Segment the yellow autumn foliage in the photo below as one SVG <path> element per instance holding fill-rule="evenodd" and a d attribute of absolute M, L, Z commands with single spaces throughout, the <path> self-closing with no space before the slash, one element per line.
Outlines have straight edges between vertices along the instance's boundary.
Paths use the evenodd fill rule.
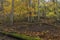
<path fill-rule="evenodd" d="M 57 17 L 57 16 L 54 12 L 50 12 L 45 16 L 50 17 Z"/>
<path fill-rule="evenodd" d="M 31 12 L 32 14 L 32 16 L 36 16 L 37 15 L 33 13 L 36 12 L 37 12 L 38 15 L 38 0 L 32 0 L 32 6 L 30 7 L 31 6 L 27 6 L 29 5 L 28 2 L 30 0 L 23 0 L 25 1 L 19 0 L 14 0 L 14 15 L 23 15 L 21 16 L 25 15 L 28 16 L 28 13 Z M 45 4 L 43 2 L 40 2 L 41 8 L 39 8 L 41 13 L 43 13 L 43 10 L 46 10 L 43 8 L 44 6 L 45 5 L 47 8 L 48 14 L 46 11 L 47 14 L 45 15 L 49 17 L 56 16 L 57 16 L 54 12 L 50 12 L 51 11 L 53 11 L 54 11 L 54 8 L 56 8 L 56 4 L 55 4 L 52 2 L 45 3 Z M 4 15 L 8 14 L 6 13 L 10 14 L 12 9 L 12 0 L 5 0 L 8 1 L 10 3 L 9 6 L 5 6 L 4 4 Z M 60 9 L 58 10 L 59 12 L 60 10 Z M 32 7 L 33 6 L 35 7 Z M 51 10 L 49 11 L 48 11 L 49 10 Z"/>

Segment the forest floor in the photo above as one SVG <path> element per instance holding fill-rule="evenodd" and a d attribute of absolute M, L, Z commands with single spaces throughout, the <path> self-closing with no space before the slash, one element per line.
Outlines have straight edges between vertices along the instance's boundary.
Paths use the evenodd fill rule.
<path fill-rule="evenodd" d="M 14 32 L 20 34 L 24 34 L 28 36 L 33 36 L 31 37 L 37 36 L 41 38 L 43 39 L 41 40 L 60 40 L 60 23 L 58 22 L 51 23 L 53 22 L 49 23 L 51 22 L 46 23 L 42 22 L 43 23 L 39 22 L 41 23 L 30 23 L 26 22 L 22 23 L 16 22 L 18 23 L 14 23 L 12 26 L 6 25 L 0 25 L 0 31 L 8 32 L 12 32 L 13 33 Z"/>

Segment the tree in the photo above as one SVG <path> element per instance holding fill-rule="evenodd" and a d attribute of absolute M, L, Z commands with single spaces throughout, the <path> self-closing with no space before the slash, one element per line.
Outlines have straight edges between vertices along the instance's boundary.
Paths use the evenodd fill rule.
<path fill-rule="evenodd" d="M 40 8 L 39 10 L 40 6 L 40 0 L 38 0 L 38 22 L 40 19 Z"/>
<path fill-rule="evenodd" d="M 13 25 L 13 19 L 14 7 L 14 0 L 12 0 L 12 9 L 10 15 L 10 21 L 11 21 L 10 25 Z"/>
<path fill-rule="evenodd" d="M 2 13 L 3 15 L 3 1 L 5 0 L 0 0 L 1 1 L 0 4 L 0 11 L 2 11 L 1 15 Z"/>
<path fill-rule="evenodd" d="M 5 0 L 0 0 L 0 21 L 3 22 L 2 20 L 4 19 L 3 16 L 4 18 L 3 14 L 4 12 L 3 9 L 4 11 L 3 5 L 3 1 Z"/>
<path fill-rule="evenodd" d="M 28 16 L 28 22 L 31 21 L 32 23 L 32 21 L 31 17 L 32 13 L 33 12 L 29 11 Z M 32 7 L 32 0 L 29 0 L 29 7 L 28 5 L 29 8 Z"/>

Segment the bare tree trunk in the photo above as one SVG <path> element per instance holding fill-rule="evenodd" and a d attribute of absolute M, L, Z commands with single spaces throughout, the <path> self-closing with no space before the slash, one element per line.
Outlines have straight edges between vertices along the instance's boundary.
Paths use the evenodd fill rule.
<path fill-rule="evenodd" d="M 29 9 L 28 15 L 29 13 L 28 18 L 28 22 L 32 22 L 32 21 L 31 17 L 32 13 Z M 29 0 L 29 3 L 28 7 L 33 7 L 31 6 L 32 4 L 32 0 Z"/>
<path fill-rule="evenodd" d="M 39 10 L 40 6 L 40 0 L 38 0 L 38 22 L 40 19 L 40 8 Z"/>
<path fill-rule="evenodd" d="M 5 0 L 0 0 L 0 21 L 4 20 L 4 16 L 2 15 L 4 11 L 3 10 L 3 1 Z"/>
<path fill-rule="evenodd" d="M 46 14 L 47 10 L 46 5 L 44 0 L 43 2 L 42 2 L 44 6 L 42 7 L 43 11 L 42 12 L 42 16 L 44 20 L 42 21 L 45 23 Z"/>
<path fill-rule="evenodd" d="M 10 15 L 10 25 L 13 25 L 13 19 L 14 7 L 14 0 L 12 0 L 12 9 Z"/>
<path fill-rule="evenodd" d="M 1 2 L 1 8 L 0 8 L 2 13 L 0 14 L 3 14 L 3 1 L 5 0 L 0 0 Z"/>
<path fill-rule="evenodd" d="M 45 4 L 46 6 L 45 1 L 43 1 L 43 5 L 45 6 L 41 7 L 43 8 L 43 12 L 42 15 L 44 19 L 46 16 L 47 8 L 46 8 Z"/>

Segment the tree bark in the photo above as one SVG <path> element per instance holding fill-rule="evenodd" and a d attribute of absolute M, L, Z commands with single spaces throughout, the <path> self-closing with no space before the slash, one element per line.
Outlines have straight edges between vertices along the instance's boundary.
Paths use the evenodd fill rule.
<path fill-rule="evenodd" d="M 28 16 L 28 22 L 32 22 L 32 18 L 31 17 L 32 13 L 29 9 Z M 29 0 L 29 5 L 28 6 L 29 8 L 32 7 L 32 0 Z"/>
<path fill-rule="evenodd" d="M 40 8 L 39 10 L 40 6 L 40 0 L 38 0 L 38 22 L 40 19 Z"/>
<path fill-rule="evenodd" d="M 14 7 L 14 0 L 12 0 L 12 9 L 10 15 L 10 25 L 13 25 L 13 19 Z"/>

